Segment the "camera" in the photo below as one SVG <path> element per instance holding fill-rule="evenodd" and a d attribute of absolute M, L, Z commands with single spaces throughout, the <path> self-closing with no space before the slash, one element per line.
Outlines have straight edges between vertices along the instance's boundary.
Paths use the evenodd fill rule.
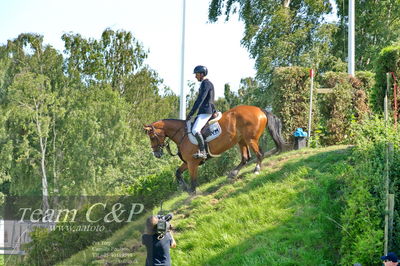
<path fill-rule="evenodd" d="M 173 216 L 172 214 L 168 214 L 164 216 L 162 215 L 157 215 L 158 221 L 157 225 L 156 226 L 156 231 L 158 235 L 164 235 L 169 231 L 172 229 L 171 225 L 169 221 L 173 218 Z"/>

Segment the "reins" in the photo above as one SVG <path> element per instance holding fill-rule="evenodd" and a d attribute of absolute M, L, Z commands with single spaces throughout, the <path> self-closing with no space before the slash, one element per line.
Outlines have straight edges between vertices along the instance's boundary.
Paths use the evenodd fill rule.
<path fill-rule="evenodd" d="M 165 147 L 167 151 L 171 156 L 175 156 L 179 155 L 179 146 L 182 142 L 186 135 L 185 131 L 179 143 L 178 145 L 177 143 L 178 151 L 176 154 L 173 154 L 170 147 L 169 142 L 182 128 L 185 128 L 185 125 L 184 127 L 178 128 L 175 132 L 172 137 L 168 137 L 168 140 L 164 142 L 166 143 L 162 145 L 158 135 L 155 131 L 154 129 L 154 132 L 155 136 L 156 136 L 159 143 L 158 146 L 162 148 Z M 155 129 L 154 126 L 153 128 Z"/>

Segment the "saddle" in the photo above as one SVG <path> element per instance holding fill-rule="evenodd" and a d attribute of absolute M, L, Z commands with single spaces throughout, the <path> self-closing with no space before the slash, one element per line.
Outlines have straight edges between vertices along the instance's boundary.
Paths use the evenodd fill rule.
<path fill-rule="evenodd" d="M 201 133 L 203 137 L 205 142 L 207 143 L 215 139 L 221 135 L 222 131 L 219 123 L 218 122 L 221 118 L 222 117 L 222 113 L 221 112 L 217 112 L 213 114 L 213 115 L 204 127 L 202 128 Z M 196 139 L 192 133 L 192 128 L 194 124 L 195 120 L 188 120 L 186 125 L 187 131 L 188 136 L 191 143 L 195 145 L 199 145 Z"/>

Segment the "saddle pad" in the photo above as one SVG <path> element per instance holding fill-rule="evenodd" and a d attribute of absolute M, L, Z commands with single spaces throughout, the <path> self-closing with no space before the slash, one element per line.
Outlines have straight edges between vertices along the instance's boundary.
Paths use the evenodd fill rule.
<path fill-rule="evenodd" d="M 206 125 L 201 131 L 205 142 L 209 142 L 215 139 L 221 135 L 222 131 L 219 123 L 217 122 L 210 125 Z M 192 133 L 190 132 L 188 132 L 188 136 L 191 143 L 195 145 L 198 145 L 198 143 L 196 139 Z M 191 128 L 190 121 L 188 121 L 187 126 L 187 128 Z"/>

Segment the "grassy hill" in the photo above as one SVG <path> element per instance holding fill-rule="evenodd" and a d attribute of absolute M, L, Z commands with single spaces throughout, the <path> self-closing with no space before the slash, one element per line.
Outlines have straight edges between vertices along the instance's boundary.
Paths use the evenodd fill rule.
<path fill-rule="evenodd" d="M 173 226 L 178 248 L 171 250 L 173 265 L 339 265 L 338 251 L 340 242 L 340 219 L 342 204 L 342 185 L 347 172 L 352 168 L 347 161 L 351 149 L 347 146 L 334 146 L 326 148 L 295 151 L 264 159 L 264 171 L 258 175 L 252 174 L 253 164 L 244 169 L 237 180 L 231 182 L 225 177 L 219 177 L 199 187 L 198 195 L 192 196 L 182 192 L 174 194 L 170 200 L 163 203 L 164 211 L 174 212 Z M 146 216 L 141 219 L 131 223 L 117 232 L 110 238 L 82 251 L 60 265 L 144 265 L 146 253 L 144 247 L 140 243 Z M 152 213 L 158 213 L 156 208 Z"/>

